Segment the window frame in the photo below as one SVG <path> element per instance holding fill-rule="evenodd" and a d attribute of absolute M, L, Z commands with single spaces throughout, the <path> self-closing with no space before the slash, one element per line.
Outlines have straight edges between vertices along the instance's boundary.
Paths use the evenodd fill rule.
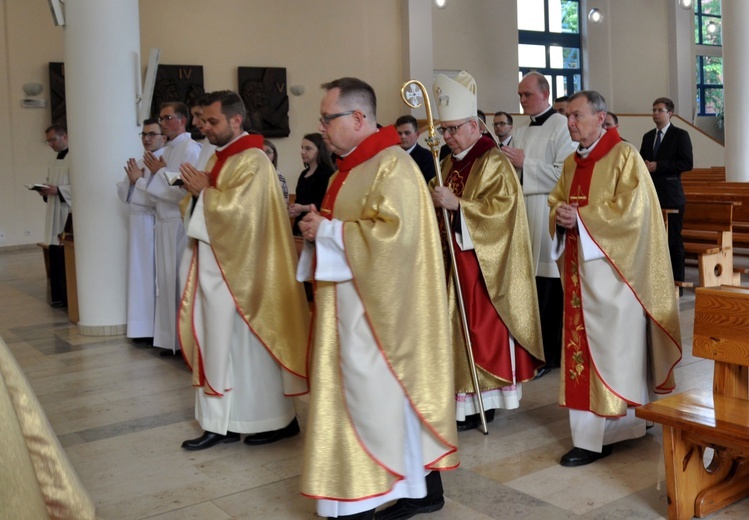
<path fill-rule="evenodd" d="M 537 72 L 550 79 L 550 96 L 551 100 L 564 95 L 569 95 L 584 87 L 583 65 L 584 61 L 582 30 L 583 18 L 581 0 L 566 0 L 577 3 L 579 28 L 577 33 L 549 32 L 549 5 L 548 0 L 543 0 L 545 31 L 518 30 L 519 45 L 535 45 L 544 46 L 546 67 L 538 67 L 519 66 L 520 77 L 530 72 Z M 578 67 L 566 69 L 550 67 L 552 47 L 557 47 L 577 49 L 579 57 Z M 564 79 L 564 87 L 567 92 L 558 92 L 556 79 L 560 77 Z M 575 76 L 579 77 L 579 89 L 575 85 Z"/>

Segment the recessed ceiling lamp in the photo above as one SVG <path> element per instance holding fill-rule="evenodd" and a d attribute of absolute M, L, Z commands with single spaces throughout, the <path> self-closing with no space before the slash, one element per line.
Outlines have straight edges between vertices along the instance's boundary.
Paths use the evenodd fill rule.
<path fill-rule="evenodd" d="M 445 8 L 447 0 L 434 0 L 435 6 L 442 9 Z"/>
<path fill-rule="evenodd" d="M 588 15 L 588 19 L 590 23 L 598 24 L 602 23 L 604 17 L 602 12 L 598 8 L 594 8 L 589 11 Z"/>

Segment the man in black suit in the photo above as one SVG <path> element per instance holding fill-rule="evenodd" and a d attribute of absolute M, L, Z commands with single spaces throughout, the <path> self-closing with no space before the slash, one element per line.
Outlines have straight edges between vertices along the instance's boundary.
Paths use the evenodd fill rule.
<path fill-rule="evenodd" d="M 509 113 L 502 111 L 498 111 L 494 114 L 493 123 L 494 131 L 499 142 L 500 149 L 505 146 L 509 146 L 512 140 L 513 118 Z"/>
<path fill-rule="evenodd" d="M 661 207 L 665 209 L 677 209 L 678 213 L 668 215 L 668 243 L 674 277 L 675 281 L 684 281 L 684 263 L 685 253 L 681 233 L 685 202 L 685 197 L 680 177 L 682 173 L 693 169 L 693 158 L 692 145 L 688 132 L 671 124 L 670 120 L 674 110 L 674 104 L 671 99 L 663 97 L 655 100 L 652 107 L 652 116 L 657 128 L 646 133 L 643 137 L 640 153 L 646 164 L 654 183 Z"/>
<path fill-rule="evenodd" d="M 427 149 L 419 145 L 417 141 L 420 134 L 418 130 L 418 124 L 416 119 L 410 115 L 405 115 L 398 118 L 395 125 L 396 129 L 401 141 L 400 144 L 401 148 L 408 152 L 421 171 L 427 184 L 436 174 L 434 160 L 431 152 Z"/>

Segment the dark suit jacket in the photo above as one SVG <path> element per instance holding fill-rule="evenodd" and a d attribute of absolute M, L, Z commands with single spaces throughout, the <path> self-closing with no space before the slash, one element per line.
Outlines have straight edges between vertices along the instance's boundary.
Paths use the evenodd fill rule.
<path fill-rule="evenodd" d="M 653 148 L 656 136 L 656 128 L 644 134 L 640 150 L 642 158 L 648 161 L 656 161 L 657 168 L 651 175 L 662 208 L 677 208 L 685 205 L 685 198 L 680 176 L 684 172 L 693 169 L 693 158 L 692 145 L 688 132 L 671 124 L 664 136 L 656 156 L 653 155 Z"/>
<path fill-rule="evenodd" d="M 427 183 L 433 178 L 434 178 L 436 174 L 434 162 L 431 152 L 417 143 L 415 147 L 410 154 L 413 159 L 417 164 L 423 175 Z"/>

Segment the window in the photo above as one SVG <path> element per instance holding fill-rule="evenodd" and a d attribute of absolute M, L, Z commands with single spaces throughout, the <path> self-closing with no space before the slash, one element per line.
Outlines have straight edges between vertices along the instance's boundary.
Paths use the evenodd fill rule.
<path fill-rule="evenodd" d="M 723 71 L 721 25 L 721 0 L 697 0 L 695 4 L 695 13 L 694 17 L 695 27 L 696 103 L 698 110 L 698 115 L 715 115 L 722 112 L 723 102 Z"/>
<path fill-rule="evenodd" d="M 545 75 L 551 86 L 551 99 L 572 93 L 582 89 L 582 62 L 580 24 L 580 0 L 517 0 L 519 39 L 518 55 L 519 59 L 519 77 L 533 70 Z"/>

